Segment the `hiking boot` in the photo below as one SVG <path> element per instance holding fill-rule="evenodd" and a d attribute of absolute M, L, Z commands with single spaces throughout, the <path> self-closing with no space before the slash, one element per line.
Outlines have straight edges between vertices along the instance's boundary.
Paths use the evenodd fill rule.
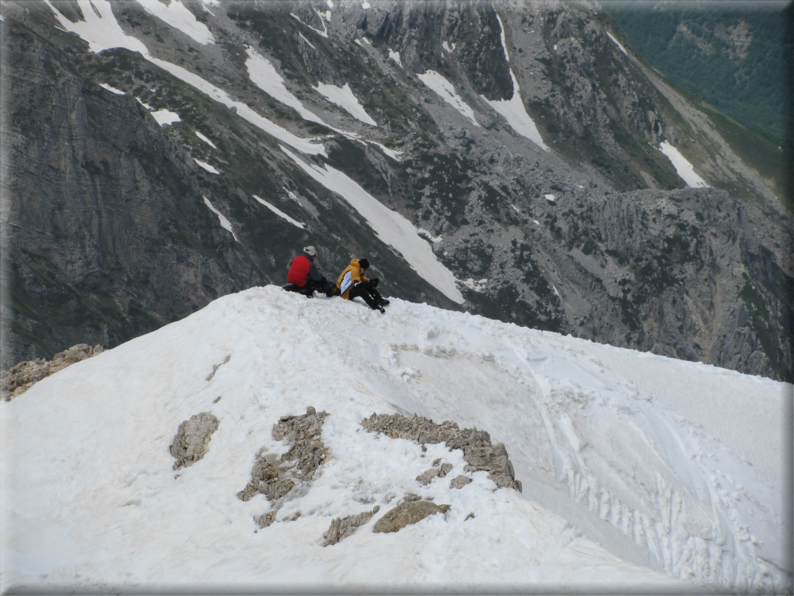
<path fill-rule="evenodd" d="M 381 306 L 385 306 L 390 304 L 390 301 L 387 299 L 381 298 L 378 302 L 379 305 Z"/>

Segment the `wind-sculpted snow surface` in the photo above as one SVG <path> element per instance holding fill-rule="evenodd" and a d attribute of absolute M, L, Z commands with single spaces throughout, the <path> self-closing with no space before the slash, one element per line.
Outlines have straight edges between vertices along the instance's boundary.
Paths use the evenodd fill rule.
<path fill-rule="evenodd" d="M 191 316 L 70 367 L 35 384 L 22 399 L 0 404 L 1 589 L 57 590 L 194 589 L 318 591 L 331 584 L 343 590 L 417 590 L 663 592 L 727 591 L 785 593 L 791 590 L 791 570 L 786 556 L 790 522 L 784 511 L 784 422 L 789 385 L 699 364 L 678 361 L 397 300 L 383 316 L 359 302 L 320 298 L 309 300 L 270 286 L 223 297 Z M 487 472 L 468 469 L 464 453 L 441 442 L 422 444 L 364 430 L 360 424 L 374 412 L 454 422 L 461 428 L 477 428 L 505 447 L 524 492 L 497 487 Z M 264 493 L 242 502 L 236 495 L 251 479 L 258 452 L 283 462 L 295 439 L 272 429 L 277 420 L 299 420 L 309 404 L 328 415 L 311 440 L 321 440 L 324 457 L 307 482 L 282 501 L 265 528 L 254 522 L 270 506 Z M 220 422 L 204 458 L 175 473 L 169 448 L 176 427 L 197 412 L 208 412 Z M 371 531 L 388 511 L 411 500 L 444 504 L 445 514 L 430 515 L 393 533 Z"/>

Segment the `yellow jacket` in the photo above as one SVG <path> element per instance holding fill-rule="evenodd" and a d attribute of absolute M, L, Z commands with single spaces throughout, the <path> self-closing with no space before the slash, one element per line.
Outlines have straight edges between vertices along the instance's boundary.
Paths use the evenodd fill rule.
<path fill-rule="evenodd" d="M 343 271 L 338 278 L 337 285 L 340 288 L 341 296 L 346 299 L 350 299 L 349 292 L 357 283 L 369 281 L 364 275 L 364 271 L 360 266 L 358 259 L 352 259 L 349 266 L 345 269 Z"/>

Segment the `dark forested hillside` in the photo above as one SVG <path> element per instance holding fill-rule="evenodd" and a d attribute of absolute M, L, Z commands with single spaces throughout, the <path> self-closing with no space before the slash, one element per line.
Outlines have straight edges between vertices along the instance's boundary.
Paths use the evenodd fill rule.
<path fill-rule="evenodd" d="M 645 61 L 674 83 L 695 94 L 722 112 L 749 128 L 759 129 L 779 139 L 791 140 L 792 132 L 791 106 L 792 72 L 792 9 L 794 5 L 790 2 L 682 2 L 634 0 L 603 2 Z"/>

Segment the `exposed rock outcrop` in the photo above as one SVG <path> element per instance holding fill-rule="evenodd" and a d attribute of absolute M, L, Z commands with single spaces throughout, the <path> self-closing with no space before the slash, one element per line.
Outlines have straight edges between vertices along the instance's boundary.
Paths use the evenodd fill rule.
<path fill-rule="evenodd" d="M 462 450 L 467 464 L 464 470 L 468 472 L 486 471 L 497 486 L 512 488 L 521 491 L 521 482 L 515 479 L 515 472 L 504 445 L 500 443 L 492 446 L 489 433 L 474 428 L 461 430 L 455 422 L 447 421 L 436 425 L 432 420 L 415 415 L 408 417 L 398 414 L 374 414 L 361 422 L 366 431 L 382 433 L 392 438 L 403 438 L 423 444 L 445 443 L 449 448 Z M 425 484 L 429 483 L 433 477 L 438 476 L 442 470 L 430 470 L 416 479 Z"/>
<path fill-rule="evenodd" d="M 219 421 L 214 415 L 208 412 L 202 412 L 181 423 L 170 447 L 170 452 L 177 460 L 173 466 L 175 470 L 184 467 L 189 467 L 203 458 L 207 451 L 212 434 L 219 428 Z"/>
<path fill-rule="evenodd" d="M 0 398 L 9 401 L 24 393 L 37 382 L 75 363 L 89 358 L 102 352 L 103 348 L 100 344 L 93 347 L 84 344 L 79 344 L 57 354 L 49 361 L 42 359 L 20 362 L 7 371 L 0 372 Z"/>
<path fill-rule="evenodd" d="M 331 523 L 327 532 L 323 535 L 324 539 L 324 546 L 329 546 L 337 543 L 351 535 L 361 526 L 366 524 L 381 507 L 375 506 L 372 511 L 366 511 L 359 514 L 342 518 L 335 518 Z"/>
<path fill-rule="evenodd" d="M 383 533 L 396 532 L 408 525 L 414 524 L 433 514 L 440 513 L 444 514 L 449 510 L 450 506 L 444 504 L 440 505 L 424 500 L 419 500 L 415 501 L 406 501 L 398 505 L 389 511 L 374 524 L 373 528 L 373 532 L 378 533 Z"/>
<path fill-rule="evenodd" d="M 262 450 L 257 454 L 249 483 L 236 496 L 246 502 L 258 494 L 262 494 L 273 504 L 271 510 L 257 518 L 257 522 L 260 527 L 266 527 L 274 521 L 277 512 L 284 500 L 297 485 L 309 483 L 313 478 L 316 471 L 326 460 L 328 452 L 321 439 L 322 425 L 329 413 L 316 411 L 314 407 L 308 406 L 306 414 L 298 416 L 284 416 L 273 426 L 272 437 L 279 441 L 284 440 L 291 445 L 290 449 L 279 457 Z"/>

